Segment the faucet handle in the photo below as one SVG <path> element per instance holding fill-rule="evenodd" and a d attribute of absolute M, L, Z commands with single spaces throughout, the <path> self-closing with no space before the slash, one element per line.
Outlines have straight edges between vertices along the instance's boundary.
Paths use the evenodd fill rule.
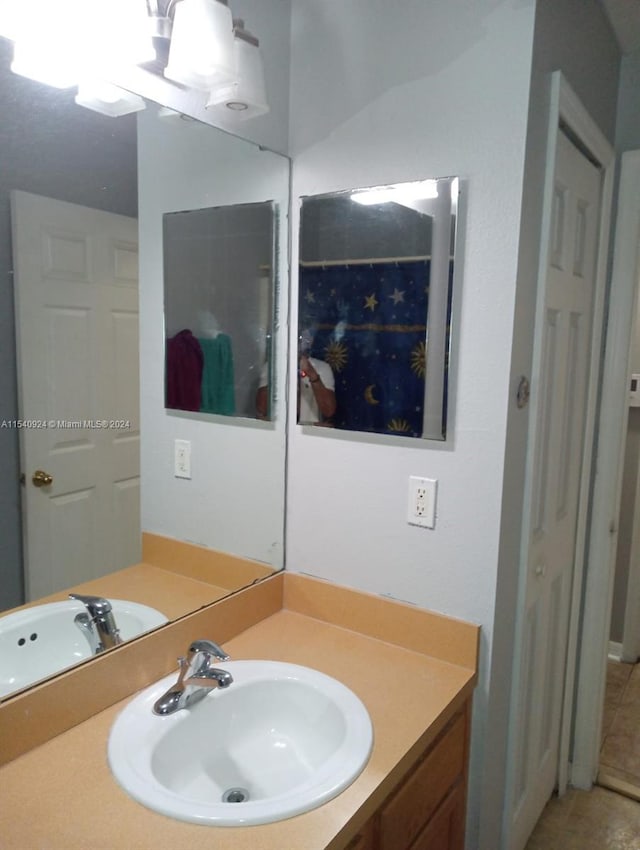
<path fill-rule="evenodd" d="M 179 672 L 177 681 L 154 703 L 153 712 L 159 715 L 167 715 L 184 708 L 189 708 L 204 697 L 214 687 L 227 688 L 234 680 L 228 671 L 216 668 L 211 665 L 212 659 L 224 661 L 229 659 L 223 649 L 212 641 L 203 639 L 194 641 L 189 646 L 187 656 L 181 656 L 177 658 Z"/>
<path fill-rule="evenodd" d="M 190 667 L 190 663 L 188 659 L 184 656 L 180 656 L 177 658 L 178 670 L 178 678 L 175 688 L 182 688 Z"/>
<path fill-rule="evenodd" d="M 94 596 L 71 593 L 70 592 L 69 597 L 83 603 L 92 617 L 98 617 L 106 615 L 112 611 L 112 605 L 106 598 Z"/>
<path fill-rule="evenodd" d="M 111 602 L 106 598 L 95 596 L 71 593 L 68 597 L 78 601 L 85 605 L 87 611 L 96 627 L 99 636 L 104 649 L 107 649 L 122 643 L 122 639 L 113 611 Z"/>
<path fill-rule="evenodd" d="M 229 660 L 229 656 L 225 652 L 219 645 L 212 641 L 204 639 L 193 641 L 189 647 L 189 654 L 192 658 L 199 652 L 204 652 L 214 657 L 216 660 L 223 661 Z"/>

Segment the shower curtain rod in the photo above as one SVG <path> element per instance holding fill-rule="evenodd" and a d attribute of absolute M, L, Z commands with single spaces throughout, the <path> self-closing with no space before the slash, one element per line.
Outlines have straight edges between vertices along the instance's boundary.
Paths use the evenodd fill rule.
<path fill-rule="evenodd" d="M 307 268 L 328 266 L 355 265 L 370 265 L 399 262 L 414 262 L 430 260 L 432 255 L 421 255 L 419 256 L 411 256 L 378 258 L 346 259 L 338 260 L 314 261 L 300 261 L 299 266 Z"/>

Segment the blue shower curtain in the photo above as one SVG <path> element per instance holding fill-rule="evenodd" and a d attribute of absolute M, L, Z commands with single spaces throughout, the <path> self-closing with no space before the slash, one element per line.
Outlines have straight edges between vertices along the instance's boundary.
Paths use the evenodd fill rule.
<path fill-rule="evenodd" d="M 337 411 L 333 421 L 337 428 L 418 437 L 422 436 L 425 381 L 425 349 L 430 260 L 302 267 L 300 271 L 300 332 L 309 329 L 313 338 L 311 355 L 329 363 L 335 375 Z"/>

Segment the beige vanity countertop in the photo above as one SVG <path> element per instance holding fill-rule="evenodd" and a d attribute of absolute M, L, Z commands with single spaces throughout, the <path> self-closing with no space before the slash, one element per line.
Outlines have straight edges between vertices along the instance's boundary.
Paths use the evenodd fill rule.
<path fill-rule="evenodd" d="M 273 568 L 264 564 L 162 536 L 144 532 L 142 536 L 142 561 L 138 563 L 52 594 L 3 613 L 10 613 L 37 605 L 66 600 L 70 592 L 125 600 L 149 606 L 159 611 L 170 620 L 174 620 L 218 600 L 275 572 Z"/>
<path fill-rule="evenodd" d="M 181 822 L 150 811 L 129 798 L 112 777 L 105 756 L 111 723 L 129 700 L 124 700 L 0 768 L 3 821 L 0 846 L 5 850 L 151 850 L 191 847 L 215 850 L 337 850 L 343 848 L 394 787 L 411 764 L 471 694 L 476 678 L 478 628 L 420 610 L 297 575 L 278 577 L 283 586 L 282 607 L 224 643 L 233 659 L 267 658 L 303 664 L 320 670 L 344 682 L 362 699 L 372 718 L 375 738 L 373 752 L 364 772 L 341 795 L 316 810 L 273 824 L 241 828 L 214 828 Z M 210 627 L 193 637 L 216 637 L 214 605 Z M 388 635 L 389 641 L 379 639 L 380 631 Z"/>

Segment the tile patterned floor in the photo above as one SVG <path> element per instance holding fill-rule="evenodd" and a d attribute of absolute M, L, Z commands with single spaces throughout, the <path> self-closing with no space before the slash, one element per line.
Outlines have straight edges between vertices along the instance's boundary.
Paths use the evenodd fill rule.
<path fill-rule="evenodd" d="M 633 797 L 640 798 L 640 664 L 634 665 L 609 661 L 607 672 L 607 685 L 604 711 L 603 738 L 600 759 L 599 783 L 617 790 L 617 784 L 623 789 L 627 788 Z"/>
<path fill-rule="evenodd" d="M 527 845 L 526 850 L 640 850 L 640 772 L 640 664 L 634 665 L 610 662 L 608 667 L 599 780 L 611 787 L 595 787 L 589 792 L 572 789 L 561 799 L 553 797 L 547 805 Z M 616 785 L 631 796 L 624 796 L 609 789 Z"/>
<path fill-rule="evenodd" d="M 555 797 L 550 800 L 527 845 L 525 850 L 640 850 L 640 803 L 609 790 L 595 786 L 590 792 L 572 789 L 561 799 Z"/>

